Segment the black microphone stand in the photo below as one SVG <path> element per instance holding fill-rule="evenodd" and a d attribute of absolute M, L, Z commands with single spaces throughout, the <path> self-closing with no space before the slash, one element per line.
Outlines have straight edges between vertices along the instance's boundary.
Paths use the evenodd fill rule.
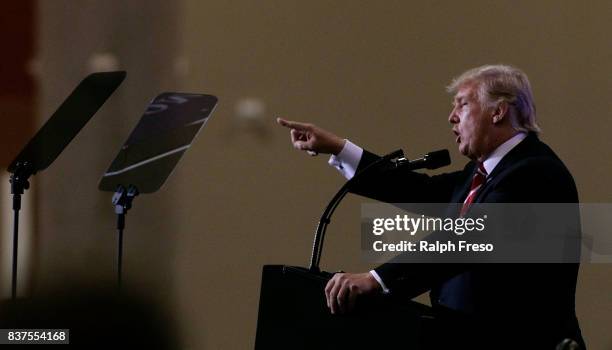
<path fill-rule="evenodd" d="M 420 158 L 410 161 L 403 156 L 403 151 L 399 149 L 384 156 L 370 164 L 343 185 L 324 210 L 317 227 L 313 244 L 313 248 L 309 270 L 315 273 L 320 273 L 319 266 L 325 232 L 331 216 L 340 202 L 349 191 L 354 184 L 359 181 L 366 175 L 370 174 L 377 170 L 384 171 L 389 168 L 393 169 L 401 167 L 407 170 L 414 170 L 423 168 L 434 169 L 450 164 L 450 157 L 447 150 L 443 150 L 431 152 Z"/>
<path fill-rule="evenodd" d="M 401 149 L 390 153 L 382 157 L 369 165 L 346 182 L 334 196 L 325 209 L 318 223 L 315 234 L 309 270 L 315 273 L 319 273 L 320 271 L 319 265 L 322 252 L 324 238 L 327 226 L 329 225 L 331 216 L 341 201 L 351 189 L 351 186 L 366 174 L 370 173 L 374 169 L 380 169 L 381 164 L 390 163 L 389 165 L 394 167 L 408 161 L 403 156 L 403 152 Z"/>

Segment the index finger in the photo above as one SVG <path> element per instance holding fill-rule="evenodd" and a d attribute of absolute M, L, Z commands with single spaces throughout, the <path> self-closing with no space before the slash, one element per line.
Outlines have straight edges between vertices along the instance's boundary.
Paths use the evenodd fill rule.
<path fill-rule="evenodd" d="M 300 130 L 307 130 L 311 128 L 308 124 L 299 122 L 286 120 L 279 117 L 278 119 L 277 117 L 277 123 L 285 127 Z"/>

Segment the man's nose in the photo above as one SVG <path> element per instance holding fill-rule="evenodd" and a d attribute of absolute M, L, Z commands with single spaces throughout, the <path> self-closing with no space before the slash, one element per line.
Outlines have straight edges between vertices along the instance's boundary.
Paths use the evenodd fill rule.
<path fill-rule="evenodd" d="M 454 124 L 458 123 L 459 121 L 456 111 L 454 107 L 453 109 L 449 115 L 448 119 L 449 123 Z"/>

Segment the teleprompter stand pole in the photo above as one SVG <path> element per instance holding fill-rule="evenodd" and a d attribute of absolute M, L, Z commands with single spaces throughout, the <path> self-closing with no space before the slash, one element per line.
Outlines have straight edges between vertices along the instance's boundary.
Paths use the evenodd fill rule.
<path fill-rule="evenodd" d="M 17 162 L 14 171 L 10 176 L 11 192 L 13 199 L 12 203 L 14 214 L 13 241 L 12 266 L 11 298 L 14 301 L 17 295 L 17 274 L 18 252 L 18 240 L 19 218 L 19 212 L 21 208 L 21 195 L 28 189 L 30 185 L 28 180 L 32 173 L 30 165 L 28 162 Z"/>
<path fill-rule="evenodd" d="M 123 186 L 118 184 L 115 194 L 113 195 L 112 202 L 115 207 L 115 212 L 117 215 L 117 228 L 118 232 L 117 247 L 117 286 L 119 291 L 121 289 L 122 279 L 122 264 L 123 242 L 123 231 L 125 227 L 125 218 L 127 211 L 131 208 L 133 199 L 139 194 L 137 188 L 131 184 L 127 189 Z"/>

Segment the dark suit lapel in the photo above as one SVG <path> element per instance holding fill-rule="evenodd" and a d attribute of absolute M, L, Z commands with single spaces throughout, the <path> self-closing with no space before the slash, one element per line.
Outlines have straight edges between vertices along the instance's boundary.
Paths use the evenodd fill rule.
<path fill-rule="evenodd" d="M 485 197 L 488 192 L 495 187 L 495 185 L 503 175 L 504 170 L 525 156 L 534 146 L 539 141 L 536 134 L 530 132 L 527 137 L 503 157 L 489 176 L 487 181 L 478 192 L 473 202 L 478 202 Z M 475 162 L 471 161 L 466 167 L 464 171 L 468 172 L 469 174 L 464 182 L 456 187 L 451 199 L 450 203 L 463 203 L 468 195 L 471 185 L 472 179 L 476 170 Z M 447 211 L 447 215 L 457 215 L 453 210 L 457 208 L 451 205 Z"/>
<path fill-rule="evenodd" d="M 530 149 L 539 141 L 536 134 L 532 133 L 529 133 L 526 138 L 505 155 L 497 165 L 491 174 L 488 176 L 487 181 L 484 185 L 478 192 L 473 202 L 479 202 L 486 197 L 487 194 L 494 188 L 496 183 L 504 176 L 504 172 L 508 167 L 524 158 L 526 154 L 528 154 Z"/>

